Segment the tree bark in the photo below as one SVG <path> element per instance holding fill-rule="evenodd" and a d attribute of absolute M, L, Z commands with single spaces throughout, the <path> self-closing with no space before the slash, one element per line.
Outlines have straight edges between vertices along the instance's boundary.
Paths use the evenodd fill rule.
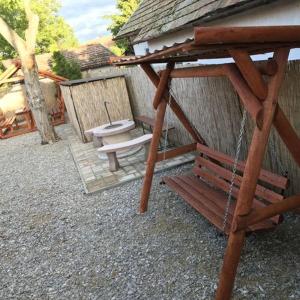
<path fill-rule="evenodd" d="M 24 5 L 25 11 L 28 21 L 28 27 L 25 32 L 26 40 L 23 40 L 0 16 L 0 33 L 14 49 L 18 52 L 21 62 L 21 66 L 24 76 L 25 87 L 28 103 L 34 117 L 36 125 L 41 137 L 41 143 L 44 144 L 53 143 L 59 139 L 55 132 L 53 127 L 49 120 L 45 99 L 43 95 L 39 80 L 37 65 L 35 59 L 35 50 L 36 38 L 38 30 L 39 21 L 39 17 L 30 10 L 30 0 L 24 0 Z"/>
<path fill-rule="evenodd" d="M 26 57 L 21 57 L 22 69 L 24 76 L 25 87 L 28 103 L 33 115 L 35 122 L 37 128 L 40 134 L 41 138 L 41 144 L 46 144 L 55 142 L 59 139 L 52 125 L 49 120 L 49 116 L 46 105 L 45 99 L 40 85 L 38 72 L 34 54 Z"/>

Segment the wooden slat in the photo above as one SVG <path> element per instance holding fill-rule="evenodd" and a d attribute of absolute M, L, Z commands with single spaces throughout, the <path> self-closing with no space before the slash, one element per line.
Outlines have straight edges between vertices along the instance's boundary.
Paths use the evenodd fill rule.
<path fill-rule="evenodd" d="M 196 158 L 196 161 L 199 165 L 204 166 L 225 179 L 229 181 L 231 181 L 232 177 L 232 171 L 230 171 L 200 156 Z M 258 184 L 257 183 L 255 194 L 256 196 L 261 197 L 269 202 L 274 203 L 275 203 L 282 200 L 283 196 Z M 240 186 L 242 182 L 242 177 L 237 174 L 236 175 L 234 179 L 234 184 L 238 186 Z"/>
<path fill-rule="evenodd" d="M 207 201 L 200 201 L 203 196 L 203 195 L 199 194 L 198 193 L 196 197 L 191 193 L 183 187 L 185 186 L 179 183 L 181 182 L 177 179 L 172 177 L 165 177 L 163 179 L 166 184 L 175 191 L 188 203 L 202 215 L 206 218 L 221 231 L 224 231 L 222 230 L 223 224 L 223 219 L 217 215 L 214 211 L 210 210 L 207 206 L 204 205 L 205 202 L 209 202 L 209 201 L 206 197 L 205 200 Z M 227 224 L 227 227 L 224 232 L 228 234 L 230 228 L 229 224 Z"/>
<path fill-rule="evenodd" d="M 226 195 L 215 190 L 214 190 L 206 184 L 193 176 L 175 176 L 173 177 L 164 177 L 163 180 L 167 185 L 175 191 L 188 203 L 213 224 L 221 231 L 223 231 L 224 213 L 226 205 L 227 199 Z M 255 226 L 251 226 L 246 230 L 249 231 L 260 230 L 273 228 L 274 224 L 269 220 L 266 220 L 258 224 L 255 224 Z M 230 229 L 235 205 L 236 204 L 232 203 L 229 209 L 228 221 L 225 228 L 225 233 L 229 234 Z"/>
<path fill-rule="evenodd" d="M 194 174 L 201 177 L 205 179 L 216 187 L 222 190 L 227 193 L 229 192 L 230 184 L 230 183 L 221 178 L 217 177 L 209 172 L 201 168 L 195 167 L 193 170 Z M 254 208 L 258 208 L 265 207 L 266 205 L 262 203 L 262 202 L 255 198 L 253 201 L 253 206 Z M 237 199 L 239 190 L 237 187 L 233 186 L 232 190 L 232 194 L 233 198 Z M 281 216 L 277 214 L 277 216 L 271 218 L 274 223 L 274 224 L 278 224 L 281 220 Z"/>
<path fill-rule="evenodd" d="M 288 179 L 282 176 L 273 173 L 266 170 L 261 169 L 259 177 L 260 180 L 273 185 L 282 189 L 286 189 L 288 185 Z M 221 162 L 222 163 L 229 165 L 233 165 L 234 161 L 235 160 L 231 157 L 223 153 L 219 152 L 201 144 L 197 144 L 197 150 L 206 155 Z M 245 168 L 245 162 L 239 161 L 237 165 L 237 170 L 241 171 L 243 172 Z"/>

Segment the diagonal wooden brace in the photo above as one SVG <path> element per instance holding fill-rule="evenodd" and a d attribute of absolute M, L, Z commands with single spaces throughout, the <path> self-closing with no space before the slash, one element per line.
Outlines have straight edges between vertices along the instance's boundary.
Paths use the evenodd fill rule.
<path fill-rule="evenodd" d="M 281 138 L 287 147 L 289 151 L 298 165 L 299 167 L 300 165 L 300 139 L 287 118 L 281 108 L 277 104 L 277 109 L 275 115 L 275 117 L 273 123 L 275 127 Z"/>
<path fill-rule="evenodd" d="M 260 102 L 252 92 L 245 81 L 235 65 L 230 65 L 226 66 L 226 73 L 228 77 L 241 99 L 245 107 L 249 113 L 259 129 L 261 129 L 263 125 L 263 108 L 261 103 Z"/>
<path fill-rule="evenodd" d="M 287 198 L 278 203 L 272 204 L 262 208 L 250 211 L 250 214 L 243 216 L 239 216 L 234 220 L 231 228 L 234 233 L 240 230 L 244 230 L 248 227 L 264 220 L 285 212 L 293 210 L 300 207 L 300 195 L 296 195 Z"/>
<path fill-rule="evenodd" d="M 207 145 L 205 141 L 198 131 L 194 128 L 172 95 L 171 97 L 171 101 L 170 106 L 174 113 L 181 122 L 185 128 L 190 134 L 196 142 Z M 156 87 L 158 87 L 160 81 L 160 77 L 158 75 L 153 69 L 150 64 L 145 64 L 145 63 L 140 65 L 151 81 L 154 85 Z M 169 93 L 165 93 L 164 96 L 165 101 L 168 102 Z"/>
<path fill-rule="evenodd" d="M 231 49 L 233 50 L 229 50 L 229 52 L 235 61 L 236 64 L 253 93 L 253 94 L 261 100 L 263 100 L 267 97 L 268 89 L 267 85 L 264 80 L 260 72 L 255 65 L 250 56 L 247 52 L 242 50 L 236 49 Z"/>
<path fill-rule="evenodd" d="M 157 85 L 157 89 L 153 102 L 153 106 L 155 110 L 156 110 L 160 102 L 163 98 L 168 86 L 168 83 L 170 78 L 170 74 L 171 72 L 174 68 L 175 63 L 173 62 L 169 63 L 168 62 L 166 69 L 162 71 L 161 72 L 160 80 L 158 86 Z"/>

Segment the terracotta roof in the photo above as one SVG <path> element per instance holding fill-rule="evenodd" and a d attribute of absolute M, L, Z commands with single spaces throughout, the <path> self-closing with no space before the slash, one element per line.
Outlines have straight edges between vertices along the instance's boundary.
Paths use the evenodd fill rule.
<path fill-rule="evenodd" d="M 161 36 L 166 33 L 200 24 L 244 11 L 248 9 L 269 3 L 274 2 L 279 0 L 175 0 L 144 0 L 125 25 L 121 29 L 116 38 L 120 38 L 129 37 L 135 43 L 144 41 Z"/>
<path fill-rule="evenodd" d="M 110 65 L 110 57 L 115 57 L 115 55 L 107 48 L 100 44 L 98 40 L 93 41 L 93 42 L 79 46 L 80 47 L 70 49 L 62 52 L 66 58 L 72 58 L 78 62 L 82 71 L 89 69 L 92 69 L 104 66 Z M 47 70 L 51 70 L 50 66 L 52 54 L 49 53 L 42 54 L 36 55 L 36 59 L 37 63 L 39 69 Z M 8 59 L 3 61 L 2 60 L 3 65 L 7 68 L 15 62 L 20 60 L 18 59 Z"/>
<path fill-rule="evenodd" d="M 91 43 L 93 44 L 88 44 L 82 45 L 76 48 L 65 51 L 63 51 L 63 53 L 66 58 L 70 58 L 76 60 L 79 64 L 81 68 L 82 72 L 84 70 L 97 68 L 99 67 L 106 66 L 110 64 L 110 57 L 114 57 L 115 55 L 108 49 L 102 45 L 98 43 Z"/>

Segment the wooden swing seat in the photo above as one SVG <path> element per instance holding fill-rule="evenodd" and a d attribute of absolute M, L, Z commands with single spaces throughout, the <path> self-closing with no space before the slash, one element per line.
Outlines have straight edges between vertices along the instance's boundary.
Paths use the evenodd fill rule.
<path fill-rule="evenodd" d="M 201 144 L 197 144 L 197 150 L 201 153 L 195 160 L 195 165 L 193 169 L 193 175 L 184 175 L 168 177 L 163 177 L 163 182 L 176 192 L 188 203 L 221 231 L 225 231 L 225 234 L 229 234 L 230 230 L 236 203 L 236 199 L 238 194 L 240 185 L 242 181 L 242 176 L 245 166 L 245 162 L 238 162 L 236 175 L 232 192 L 232 198 L 225 230 L 223 230 L 224 216 L 228 197 L 227 194 L 229 190 L 232 174 L 233 158 L 220 152 L 216 151 Z M 279 202 L 284 198 L 283 191 L 287 188 L 288 182 L 287 178 L 262 169 L 259 176 L 259 181 L 256 187 L 255 196 L 252 207 L 255 209 Z M 282 214 L 273 217 L 257 223 L 248 227 L 246 231 L 250 232 L 269 229 L 273 228 L 283 220 Z M 280 190 L 277 192 L 272 188 Z"/>

